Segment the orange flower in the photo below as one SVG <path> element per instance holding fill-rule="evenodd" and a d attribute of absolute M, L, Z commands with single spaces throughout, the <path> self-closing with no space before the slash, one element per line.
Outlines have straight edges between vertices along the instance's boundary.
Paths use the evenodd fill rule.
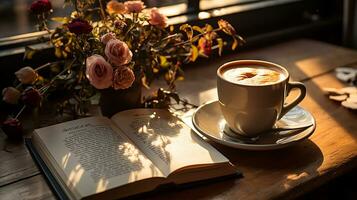
<path fill-rule="evenodd" d="M 126 13 L 126 8 L 124 4 L 122 3 L 120 3 L 115 0 L 112 0 L 108 2 L 106 6 L 107 10 L 109 14 L 122 14 Z"/>
<path fill-rule="evenodd" d="M 205 38 L 206 37 L 201 37 L 198 42 L 198 44 L 199 52 L 205 54 L 203 55 L 209 56 L 211 54 L 212 48 L 212 41 Z"/>
<path fill-rule="evenodd" d="M 227 34 L 230 35 L 236 35 L 236 31 L 232 25 L 226 21 L 222 19 L 221 18 L 218 22 L 219 27 Z"/>

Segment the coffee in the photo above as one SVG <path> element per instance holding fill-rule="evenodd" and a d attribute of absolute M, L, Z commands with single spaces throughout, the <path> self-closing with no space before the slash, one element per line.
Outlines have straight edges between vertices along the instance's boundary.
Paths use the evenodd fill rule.
<path fill-rule="evenodd" d="M 306 92 L 306 88 L 302 83 L 294 82 L 289 82 L 289 72 L 282 66 L 270 62 L 255 60 L 239 60 L 226 63 L 219 67 L 217 71 L 217 91 L 219 104 L 226 123 L 236 134 L 251 137 L 255 137 L 260 134 L 271 129 L 277 121 L 286 113 L 304 99 Z M 288 103 L 284 102 L 292 88 L 300 89 L 300 93 L 296 98 Z"/>
<path fill-rule="evenodd" d="M 231 82 L 246 85 L 263 85 L 272 84 L 280 81 L 285 79 L 285 75 L 283 73 L 273 69 L 268 69 L 267 67 L 253 66 L 239 66 L 241 67 L 227 69 L 227 70 L 223 72 L 223 77 L 227 80 Z"/>

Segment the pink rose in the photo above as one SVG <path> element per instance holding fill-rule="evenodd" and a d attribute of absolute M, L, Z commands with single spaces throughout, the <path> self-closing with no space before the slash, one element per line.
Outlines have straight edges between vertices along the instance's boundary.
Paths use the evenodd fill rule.
<path fill-rule="evenodd" d="M 107 44 L 110 40 L 115 39 L 116 39 L 115 34 L 110 32 L 111 33 L 108 33 L 104 35 L 101 37 L 101 41 L 103 44 Z"/>
<path fill-rule="evenodd" d="M 113 69 L 112 67 L 102 56 L 98 55 L 92 55 L 86 59 L 86 75 L 88 79 L 93 86 L 98 89 L 104 89 L 110 87 L 112 84 L 113 73 Z"/>
<path fill-rule="evenodd" d="M 26 67 L 22 68 L 16 72 L 15 73 L 16 76 L 21 83 L 26 84 L 30 84 L 34 83 L 37 79 L 37 75 L 38 76 L 35 70 L 30 67 Z"/>
<path fill-rule="evenodd" d="M 133 83 L 135 79 L 135 76 L 133 71 L 128 67 L 120 67 L 115 70 L 114 75 L 113 82 L 113 86 L 115 90 L 122 89 L 126 89 L 130 87 Z"/>
<path fill-rule="evenodd" d="M 141 1 L 126 1 L 124 4 L 126 8 L 126 10 L 130 13 L 140 13 L 145 7 L 144 3 Z"/>
<path fill-rule="evenodd" d="M 113 64 L 115 66 L 119 66 L 127 64 L 131 61 L 132 57 L 132 53 L 128 47 L 126 43 L 116 39 L 111 39 L 106 45 L 105 50 L 105 54 L 107 57 L 109 62 Z"/>
<path fill-rule="evenodd" d="M 18 101 L 20 97 L 21 93 L 16 88 L 12 87 L 6 87 L 8 88 L 4 88 L 2 92 L 3 97 L 3 101 L 10 104 L 17 104 Z"/>
<path fill-rule="evenodd" d="M 150 16 L 149 23 L 153 25 L 161 28 L 165 28 L 167 25 L 167 17 L 165 15 L 161 14 L 157 8 L 152 8 L 150 14 Z"/>
<path fill-rule="evenodd" d="M 126 13 L 126 8 L 124 4 L 123 3 L 119 3 L 119 2 L 115 0 L 112 0 L 108 2 L 106 6 L 107 10 L 109 14 L 122 14 Z"/>

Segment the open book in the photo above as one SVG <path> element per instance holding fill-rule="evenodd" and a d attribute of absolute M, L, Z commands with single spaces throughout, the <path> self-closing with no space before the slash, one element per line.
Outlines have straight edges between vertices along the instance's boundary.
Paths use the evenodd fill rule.
<path fill-rule="evenodd" d="M 67 196 L 71 199 L 91 199 L 96 198 L 115 199 L 153 190 L 160 185 L 172 183 L 181 184 L 234 174 L 238 172 L 228 159 L 192 131 L 188 126 L 165 110 L 153 109 L 135 109 L 117 113 L 110 119 L 103 117 L 91 117 L 67 122 L 35 130 L 32 140 L 32 144 Z"/>

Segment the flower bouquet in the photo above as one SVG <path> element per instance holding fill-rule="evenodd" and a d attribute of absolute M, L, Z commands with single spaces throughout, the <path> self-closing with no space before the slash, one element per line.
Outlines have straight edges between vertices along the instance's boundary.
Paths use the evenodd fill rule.
<path fill-rule="evenodd" d="M 142 1 L 128 1 L 124 2 L 96 0 L 65 0 L 65 4 L 74 6 L 74 10 L 69 17 L 54 17 L 50 19 L 60 23 L 58 27 L 50 31 L 47 25 L 52 9 L 50 0 L 35 0 L 30 7 L 30 11 L 38 18 L 38 28 L 50 32 L 50 42 L 54 48 L 54 53 L 59 61 L 48 63 L 37 68 L 25 67 L 16 72 L 17 82 L 14 87 L 8 87 L 3 90 L 3 101 L 9 104 L 23 104 L 3 125 L 3 131 L 10 133 L 12 127 L 16 132 L 19 125 L 17 118 L 25 107 L 37 107 L 46 99 L 51 96 L 61 96 L 58 110 L 62 112 L 68 108 L 82 114 L 87 112 L 86 105 L 98 92 L 104 94 L 119 92 L 121 97 L 137 95 L 135 106 L 156 107 L 168 107 L 172 102 L 190 104 L 186 101 L 181 99 L 175 91 L 175 82 L 184 78 L 182 65 L 194 61 L 199 57 L 208 57 L 216 48 L 220 56 L 226 43 L 220 34 L 226 34 L 232 37 L 233 41 L 231 48 L 234 49 L 244 42 L 233 27 L 225 20 L 219 20 L 216 28 L 208 24 L 203 27 L 193 26 L 186 24 L 176 27 L 167 25 L 167 17 L 156 8 L 147 9 Z M 160 89 L 150 97 L 141 98 L 141 88 L 149 88 L 151 83 L 162 76 L 167 84 L 167 89 Z M 131 104 L 112 96 L 102 106 L 106 106 L 111 101 L 123 106 L 118 109 L 125 109 L 125 105 Z M 31 49 L 25 55 L 32 55 L 36 51 Z M 114 105 L 109 105 L 111 111 Z M 119 111 L 114 109 L 112 113 Z"/>

